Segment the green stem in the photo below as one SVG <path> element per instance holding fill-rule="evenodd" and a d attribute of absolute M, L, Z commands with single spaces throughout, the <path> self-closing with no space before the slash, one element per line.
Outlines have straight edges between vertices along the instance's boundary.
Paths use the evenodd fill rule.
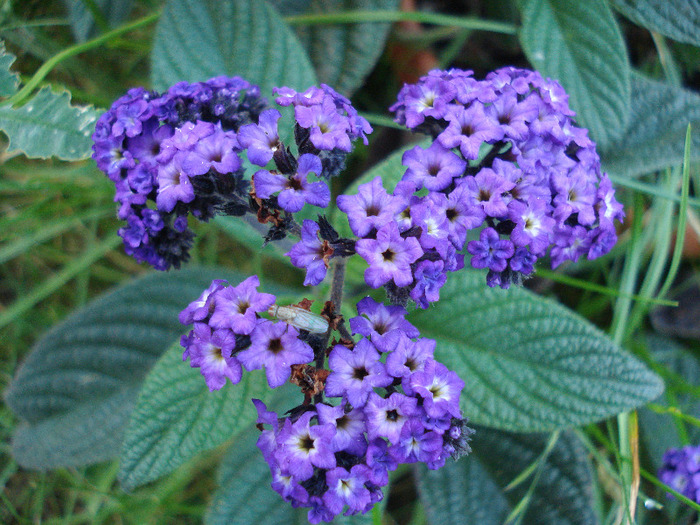
<path fill-rule="evenodd" d="M 314 25 L 367 23 L 378 23 L 412 21 L 442 26 L 458 27 L 464 29 L 488 31 L 511 35 L 517 34 L 517 27 L 514 25 L 471 17 L 458 17 L 436 13 L 420 12 L 407 12 L 384 10 L 358 10 L 329 13 L 300 15 L 284 17 L 285 21 L 291 25 Z"/>
<path fill-rule="evenodd" d="M 107 42 L 129 32 L 133 31 L 156 21 L 160 16 L 160 12 L 156 12 L 133 22 L 124 25 L 85 42 L 67 48 L 58 53 L 45 62 L 36 72 L 23 88 L 7 100 L 3 104 L 17 105 L 26 99 L 56 65 L 71 57 L 102 45 Z"/>

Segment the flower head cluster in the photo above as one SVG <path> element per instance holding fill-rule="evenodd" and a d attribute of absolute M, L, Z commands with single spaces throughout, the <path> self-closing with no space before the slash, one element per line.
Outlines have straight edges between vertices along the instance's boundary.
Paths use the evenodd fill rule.
<path fill-rule="evenodd" d="M 98 165 L 116 185 L 115 201 L 120 204 L 118 216 L 128 224 L 119 230 L 128 254 L 161 270 L 176 267 L 188 259 L 188 250 L 194 236 L 186 223 L 189 212 L 202 220 L 207 220 L 220 210 L 242 215 L 241 208 L 247 202 L 239 155 L 241 150 L 235 131 L 243 124 L 257 118 L 266 103 L 259 96 L 258 88 L 239 78 L 216 77 L 206 82 L 196 83 L 179 82 L 162 95 L 136 87 L 119 99 L 98 120 L 93 138 L 93 157 Z"/>
<path fill-rule="evenodd" d="M 663 457 L 663 465 L 659 471 L 658 476 L 661 481 L 695 502 L 700 503 L 700 446 L 692 446 L 688 445 L 680 449 L 671 449 L 666 452 Z"/>
<path fill-rule="evenodd" d="M 215 280 L 201 296 L 181 312 L 179 319 L 182 324 L 194 324 L 193 329 L 181 338 L 181 344 L 185 349 L 182 360 L 189 359 L 191 367 L 200 369 L 210 390 L 218 390 L 224 386 L 228 377 L 234 385 L 242 379 L 242 367 L 249 371 L 265 368 L 269 386 L 275 388 L 285 383 L 290 378 L 292 365 L 308 363 L 313 360 L 314 354 L 310 346 L 299 338 L 299 332 L 293 327 L 284 322 L 275 322 L 262 318 L 257 314 L 267 311 L 275 302 L 274 295 L 258 292 L 259 280 L 257 276 L 250 276 L 235 287 L 222 280 Z"/>
<path fill-rule="evenodd" d="M 309 507 L 309 522 L 330 521 L 344 510 L 346 515 L 366 512 L 383 497 L 381 488 L 388 483 L 388 473 L 402 463 L 424 462 L 431 469 L 440 468 L 448 457 L 456 458 L 470 451 L 468 443 L 472 430 L 468 428 L 459 408 L 459 397 L 464 384 L 456 374 L 433 358 L 434 341 L 420 338 L 417 330 L 403 318 L 407 311 L 398 306 L 384 306 L 367 297 L 358 304 L 358 316 L 350 321 L 354 333 L 363 337 L 357 342 L 349 345 L 337 344 L 330 351 L 328 362 L 330 370 L 325 382 L 325 400 L 317 399 L 315 403 L 303 405 L 289 412 L 289 417 L 281 418 L 258 400 L 254 401 L 258 410 L 260 425 L 270 425 L 261 434 L 258 445 L 271 469 L 274 489 L 294 506 Z"/>
<path fill-rule="evenodd" d="M 473 78 L 471 71 L 433 71 L 413 85 L 404 85 L 392 110 L 396 112 L 398 122 L 413 130 L 430 134 L 434 140 L 428 148 L 417 146 L 404 154 L 403 163 L 406 168 L 400 188 L 393 192 L 414 203 L 428 203 L 441 211 L 432 235 L 436 238 L 445 237 L 458 252 L 463 248 L 468 230 L 483 226 L 479 238 L 466 244 L 473 268 L 488 268 L 487 282 L 492 286 L 506 287 L 532 272 L 537 259 L 549 253 L 553 267 L 585 255 L 590 259 L 606 254 L 616 242 L 614 222 L 624 218 L 622 207 L 616 200 L 609 178 L 600 172 L 600 160 L 586 130 L 575 126 L 565 91 L 559 84 L 534 72 L 513 68 L 504 68 L 491 73 L 482 81 Z M 414 214 L 414 204 L 409 204 L 411 217 L 425 215 L 424 210 Z M 428 194 L 417 199 L 414 193 L 420 191 Z M 430 224 L 420 225 L 424 236 Z"/>

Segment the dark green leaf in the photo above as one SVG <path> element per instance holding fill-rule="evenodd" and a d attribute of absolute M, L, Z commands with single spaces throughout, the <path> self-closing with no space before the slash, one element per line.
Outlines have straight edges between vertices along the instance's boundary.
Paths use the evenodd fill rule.
<path fill-rule="evenodd" d="M 634 75 L 632 79 L 632 94 L 630 112 L 630 124 L 624 135 L 604 149 L 601 155 L 605 169 L 618 175 L 635 176 L 683 164 L 685 136 L 688 124 L 692 125 L 691 160 L 696 161 L 700 160 L 700 96 L 693 92 L 667 84 L 647 79 L 639 75 Z"/>
<path fill-rule="evenodd" d="M 15 93 L 16 90 L 19 83 L 19 77 L 17 73 L 11 73 L 10 68 L 15 60 L 15 56 L 6 52 L 4 42 L 0 40 L 0 97 L 8 97 Z"/>
<path fill-rule="evenodd" d="M 165 7 L 156 29 L 156 34 L 151 58 L 152 66 L 152 82 L 155 89 L 164 90 L 178 81 L 203 81 L 218 75 L 238 75 L 261 87 L 261 93 L 265 96 L 270 96 L 272 86 L 288 86 L 298 89 L 304 89 L 316 83 L 313 68 L 304 50 L 291 30 L 280 17 L 276 10 L 264 1 L 250 2 L 246 0 L 172 0 Z"/>
<path fill-rule="evenodd" d="M 182 358 L 182 347 L 177 343 L 158 361 L 146 378 L 131 417 L 122 448 L 119 477 L 124 488 L 130 490 L 170 472 L 199 453 L 209 450 L 221 444 L 252 424 L 258 417 L 251 398 L 265 399 L 271 395 L 271 391 L 262 372 L 244 372 L 241 382 L 236 385 L 228 384 L 219 391 L 210 392 L 199 370 L 191 368 Z"/>
<path fill-rule="evenodd" d="M 696 0 L 613 0 L 613 5 L 623 14 L 637 24 L 648 29 L 662 34 L 675 40 L 692 44 L 700 47 L 700 1 Z"/>
<path fill-rule="evenodd" d="M 374 66 L 381 54 L 391 25 L 387 23 L 358 23 L 354 24 L 320 25 L 299 25 L 295 29 L 302 43 L 310 56 L 320 82 L 324 82 L 343 94 L 350 96 L 362 83 L 364 79 Z M 296 5 L 283 1 L 275 3 L 283 14 L 315 14 L 359 10 L 397 10 L 399 4 L 399 0 L 314 0 L 305 5 L 303 10 Z"/>
<path fill-rule="evenodd" d="M 433 472 L 423 467 L 417 469 L 419 493 L 431 524 L 454 523 L 502 524 L 509 513 L 523 497 L 533 479 L 532 476 L 511 490 L 505 491 L 505 487 L 524 470 L 536 461 L 545 449 L 549 436 L 541 434 L 514 434 L 478 427 L 472 445 L 474 453 Z M 599 523 L 593 511 L 591 470 L 584 450 L 573 434 L 562 433 L 547 457 L 521 523 L 536 523 L 540 525 L 591 525 Z"/>
<path fill-rule="evenodd" d="M 86 4 L 85 0 L 63 0 L 63 2 L 69 10 L 69 15 L 72 31 L 76 41 L 83 42 L 97 34 L 95 18 Z M 133 0 L 94 0 L 95 6 L 101 14 L 108 27 L 112 28 L 117 26 L 126 20 L 133 6 Z"/>
<path fill-rule="evenodd" d="M 70 104 L 70 95 L 66 90 L 56 94 L 46 86 L 24 105 L 16 109 L 8 106 L 0 106 L 0 129 L 6 133 L 10 142 L 8 149 L 11 153 L 18 151 L 31 158 L 48 158 L 54 156 L 64 160 L 79 160 L 89 157 L 92 152 L 92 135 L 99 113 L 92 107 L 77 107 Z"/>
<path fill-rule="evenodd" d="M 551 430 L 593 422 L 639 406 L 657 397 L 663 390 L 663 382 L 643 364 L 617 346 L 599 330 L 561 305 L 533 294 L 522 288 L 507 290 L 486 287 L 484 272 L 463 270 L 450 276 L 440 293 L 441 300 L 429 309 L 414 313 L 411 320 L 425 337 L 437 340 L 436 358 L 458 373 L 465 383 L 461 398 L 462 411 L 475 423 L 507 430 L 526 432 Z"/>
<path fill-rule="evenodd" d="M 623 39 L 615 18 L 605 0 L 594 0 L 583 2 L 576 0 L 520 0 L 523 22 L 520 37 L 522 45 L 529 60 L 543 75 L 559 81 L 570 95 L 570 105 L 576 113 L 579 124 L 589 129 L 592 137 L 601 147 L 622 134 L 628 120 L 627 116 L 630 99 L 630 68 Z"/>
<path fill-rule="evenodd" d="M 178 313 L 216 278 L 241 279 L 227 271 L 198 268 L 176 272 L 151 274 L 136 280 L 97 300 L 77 312 L 49 332 L 39 341 L 20 368 L 5 394 L 7 405 L 28 424 L 19 428 L 13 445 L 18 463 L 31 468 L 49 468 L 79 465 L 111 458 L 118 453 L 129 416 L 144 377 L 155 361 L 185 330 L 177 319 Z"/>
<path fill-rule="evenodd" d="M 307 516 L 308 509 L 293 509 L 290 504 L 282 499 L 270 486 L 272 480 L 269 467 L 255 444 L 260 433 L 255 429 L 250 429 L 241 435 L 231 447 L 221 463 L 218 478 L 219 489 L 215 493 L 204 522 L 209 525 L 247 525 L 255 523 L 263 523 L 267 525 L 303 525 L 308 523 Z M 363 516 L 359 515 L 350 517 L 340 516 L 333 521 L 334 524 L 355 524 L 372 525 L 372 511 Z"/>

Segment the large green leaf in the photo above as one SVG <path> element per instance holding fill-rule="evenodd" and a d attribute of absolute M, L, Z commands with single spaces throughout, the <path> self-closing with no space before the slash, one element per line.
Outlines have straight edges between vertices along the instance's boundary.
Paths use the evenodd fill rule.
<path fill-rule="evenodd" d="M 87 2 L 83 0 L 63 0 L 64 5 L 68 8 L 72 31 L 75 38 L 78 42 L 83 42 L 96 35 L 96 23 L 92 13 L 87 6 Z M 110 27 L 114 27 L 126 20 L 133 6 L 133 0 L 94 0 L 94 4 Z"/>
<path fill-rule="evenodd" d="M 359 87 L 376 63 L 382 52 L 391 25 L 387 23 L 356 23 L 354 24 L 320 25 L 300 25 L 295 28 L 301 42 L 308 51 L 320 82 L 328 84 L 340 92 L 349 96 Z M 283 14 L 312 14 L 359 10 L 397 10 L 399 4 L 399 0 L 313 0 L 302 6 L 284 1 L 274 2 Z"/>
<path fill-rule="evenodd" d="M 236 440 L 221 463 L 218 478 L 219 489 L 215 493 L 204 522 L 209 525 L 247 525 L 255 523 L 263 523 L 267 525 L 308 525 L 307 514 L 308 509 L 293 509 L 290 504 L 282 499 L 270 486 L 272 480 L 269 467 L 255 444 L 259 433 L 256 429 L 249 429 Z M 358 524 L 367 525 L 372 524 L 372 512 L 365 515 L 358 515 L 350 517 L 340 516 L 333 521 L 334 524 Z"/>
<path fill-rule="evenodd" d="M 178 81 L 202 81 L 218 75 L 238 75 L 260 86 L 263 96 L 270 96 L 272 86 L 289 86 L 300 90 L 316 83 L 313 68 L 303 48 L 292 31 L 280 17 L 276 10 L 264 1 L 230 0 L 171 0 L 165 7 L 157 26 L 151 59 L 152 65 L 152 84 L 155 89 L 164 90 Z"/>
<path fill-rule="evenodd" d="M 700 47 L 700 1 L 696 0 L 612 0 L 613 5 L 624 15 L 641 26 L 669 37 L 678 41 L 689 43 Z"/>
<path fill-rule="evenodd" d="M 423 467 L 417 469 L 419 493 L 430 523 L 477 523 L 481 525 L 500 525 L 523 497 L 533 479 L 529 478 L 512 490 L 504 490 L 520 473 L 534 463 L 546 448 L 548 436 L 541 434 L 514 434 L 478 427 L 472 443 L 473 453 L 438 470 L 429 470 Z M 536 523 L 540 525 L 591 525 L 599 523 L 593 511 L 591 470 L 585 451 L 573 434 L 562 433 L 547 456 L 521 523 Z"/>
<path fill-rule="evenodd" d="M 92 152 L 92 135 L 99 112 L 92 107 L 77 107 L 70 104 L 70 95 L 66 90 L 55 94 L 49 87 L 45 87 L 21 107 L 0 106 L 0 130 L 6 133 L 9 139 L 9 152 L 18 151 L 31 158 L 48 158 L 54 156 L 64 160 L 79 160 L 89 157 Z"/>
<path fill-rule="evenodd" d="M 544 75 L 560 81 L 570 96 L 570 106 L 576 111 L 578 123 L 589 129 L 593 139 L 603 146 L 621 135 L 628 121 L 627 114 L 630 98 L 630 68 L 625 47 L 619 27 L 605 0 L 520 0 L 523 21 L 520 38 L 524 50 L 531 63 Z"/>
<path fill-rule="evenodd" d="M 420 335 L 437 340 L 435 357 L 457 373 L 466 382 L 461 398 L 461 409 L 474 423 L 507 430 L 524 432 L 545 431 L 594 422 L 641 405 L 658 396 L 663 390 L 663 382 L 642 363 L 621 349 L 595 327 L 561 305 L 519 288 L 504 290 L 486 287 L 484 272 L 463 270 L 450 276 L 440 293 L 441 301 L 427 310 L 414 312 L 410 320 L 422 331 Z"/>
<path fill-rule="evenodd" d="M 118 452 L 131 410 L 144 377 L 155 361 L 184 331 L 177 318 L 179 311 L 198 296 L 214 278 L 240 278 L 230 272 L 198 268 L 176 272 L 151 274 L 130 283 L 82 308 L 49 332 L 39 341 L 20 368 L 5 394 L 7 404 L 24 421 L 14 437 L 13 450 L 18 463 L 31 468 L 46 468 L 81 465 L 114 457 Z"/>
<path fill-rule="evenodd" d="M 11 73 L 10 68 L 15 60 L 15 56 L 6 52 L 4 42 L 0 39 L 0 97 L 8 97 L 15 93 L 16 90 L 19 83 L 19 77 L 17 73 Z"/>
<path fill-rule="evenodd" d="M 681 165 L 683 161 L 685 138 L 688 124 L 692 124 L 692 134 L 691 159 L 695 161 L 700 160 L 700 96 L 693 92 L 661 82 L 651 80 L 635 74 L 632 80 L 632 94 L 630 110 L 630 125 L 622 136 L 604 149 L 601 155 L 605 169 L 616 174 L 630 176 L 637 176 L 676 165 Z"/>
<path fill-rule="evenodd" d="M 201 452 L 209 450 L 232 438 L 255 421 L 257 414 L 251 398 L 267 399 L 271 394 L 263 372 L 257 371 L 252 373 L 244 372 L 242 380 L 238 385 L 227 384 L 222 390 L 210 392 L 199 370 L 191 368 L 182 358 L 182 348 L 178 342 L 156 364 L 146 378 L 131 417 L 122 446 L 120 478 L 123 487 L 128 490 L 166 474 Z"/>

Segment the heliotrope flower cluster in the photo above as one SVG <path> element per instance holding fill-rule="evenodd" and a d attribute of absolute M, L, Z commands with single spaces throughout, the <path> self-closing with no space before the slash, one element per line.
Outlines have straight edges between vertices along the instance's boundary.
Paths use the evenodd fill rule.
<path fill-rule="evenodd" d="M 330 203 L 330 191 L 325 180 L 341 171 L 353 141 L 372 131 L 368 122 L 358 115 L 347 99 L 325 85 L 299 93 L 287 88 L 279 88 L 277 101 L 280 106 L 294 105 L 296 155 L 280 140 L 277 127 L 281 114 L 260 97 L 259 88 L 240 78 L 216 77 L 204 83 L 177 83 L 162 95 L 136 87 L 119 99 L 99 118 L 94 135 L 93 157 L 99 166 L 117 186 L 115 200 L 120 204 L 118 216 L 128 224 L 119 230 L 128 254 L 162 271 L 187 261 L 193 234 L 188 225 L 189 214 L 204 222 L 219 213 L 240 216 L 248 212 L 256 214 L 260 222 L 273 224 L 265 240 L 276 240 L 300 229 L 291 216 L 307 203 L 324 208 Z M 253 174 L 253 192 L 242 168 L 241 154 L 245 151 L 251 163 L 264 167 L 273 159 L 276 168 L 260 170 Z"/>
<path fill-rule="evenodd" d="M 674 448 L 667 451 L 663 457 L 663 465 L 659 471 L 658 476 L 661 481 L 683 495 L 700 504 L 700 446 L 695 446 L 689 445 L 679 449 Z"/>
<path fill-rule="evenodd" d="M 406 310 L 398 306 L 385 306 L 368 297 L 357 303 L 358 316 L 350 320 L 350 327 L 359 340 L 346 340 L 328 347 L 314 342 L 315 350 L 306 342 L 310 334 L 284 322 L 273 322 L 260 316 L 274 303 L 275 297 L 257 291 L 258 279 L 254 276 L 234 287 L 218 279 L 181 313 L 180 320 L 185 324 L 194 323 L 194 329 L 181 340 L 191 367 L 199 367 L 211 391 L 223 387 L 228 377 L 234 384 L 241 380 L 241 367 L 251 370 L 265 367 L 269 386 L 274 389 L 290 379 L 301 386 L 297 373 L 301 371 L 315 383 L 313 396 L 306 396 L 302 404 L 288 411 L 288 418 L 268 410 L 262 401 L 254 400 L 259 415 L 258 424 L 262 431 L 257 444 L 271 469 L 274 489 L 295 507 L 309 507 L 309 522 L 330 521 L 344 510 L 346 515 L 366 512 L 383 497 L 382 488 L 388 483 L 389 473 L 402 463 L 424 462 L 431 469 L 440 468 L 448 457 L 458 458 L 470 451 L 468 443 L 472 430 L 468 428 L 459 408 L 459 399 L 464 383 L 456 374 L 434 359 L 434 341 L 420 337 L 418 330 L 405 319 Z M 328 353 L 328 369 L 305 365 L 315 358 L 318 365 Z"/>
<path fill-rule="evenodd" d="M 419 225 L 423 236 L 432 228 L 436 243 L 447 239 L 457 251 L 462 251 L 468 230 L 484 226 L 478 238 L 467 243 L 473 268 L 488 268 L 487 284 L 506 288 L 532 272 L 537 259 L 549 253 L 553 268 L 568 260 L 577 261 L 583 254 L 592 259 L 607 253 L 616 242 L 615 221 L 624 218 L 622 207 L 616 200 L 609 178 L 600 172 L 600 160 L 586 130 L 576 126 L 563 89 L 556 81 L 542 78 L 538 73 L 509 67 L 497 70 L 479 82 L 468 70 L 431 71 L 416 84 L 404 86 L 392 110 L 396 112 L 398 122 L 415 131 L 427 133 L 434 139 L 429 147 L 416 146 L 403 155 L 406 172 L 393 196 L 410 201 L 397 221 L 407 231 Z M 444 260 L 443 254 L 432 255 L 430 261 Z M 433 220 L 432 225 L 421 218 L 427 215 Z M 425 212 L 426 208 L 437 208 L 439 212 Z M 420 190 L 427 195 L 414 197 Z"/>

